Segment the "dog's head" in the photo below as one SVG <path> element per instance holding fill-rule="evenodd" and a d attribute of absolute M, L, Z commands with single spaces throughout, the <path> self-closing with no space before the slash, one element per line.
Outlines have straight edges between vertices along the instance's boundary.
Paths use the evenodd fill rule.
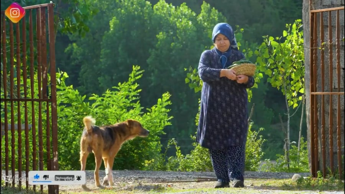
<path fill-rule="evenodd" d="M 131 135 L 131 136 L 136 137 L 134 136 L 147 137 L 149 135 L 149 131 L 146 129 L 142 127 L 141 123 L 135 120 L 129 119 L 130 120 L 126 120 L 126 122 L 130 131 Z"/>

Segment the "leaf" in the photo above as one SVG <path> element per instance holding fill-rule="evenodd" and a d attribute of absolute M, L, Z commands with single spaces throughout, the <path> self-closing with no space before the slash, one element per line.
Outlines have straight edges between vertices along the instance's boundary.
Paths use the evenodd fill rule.
<path fill-rule="evenodd" d="M 263 57 L 265 58 L 269 58 L 269 54 L 267 49 L 266 51 L 265 49 Z"/>
<path fill-rule="evenodd" d="M 283 37 L 286 37 L 287 35 L 287 31 L 285 29 L 283 32 Z"/>

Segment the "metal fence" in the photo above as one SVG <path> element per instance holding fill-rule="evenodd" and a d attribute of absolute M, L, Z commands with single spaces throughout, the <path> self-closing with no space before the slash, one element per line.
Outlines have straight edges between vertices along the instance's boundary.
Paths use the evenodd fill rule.
<path fill-rule="evenodd" d="M 310 141 L 311 161 L 311 169 L 313 178 L 317 176 L 317 171 L 321 171 L 324 177 L 329 174 L 336 175 L 343 179 L 343 169 L 342 169 L 344 157 L 344 141 L 343 137 L 344 131 L 344 123 L 341 122 L 344 118 L 344 42 L 341 38 L 341 32 L 344 39 L 344 32 L 341 23 L 344 24 L 343 17 L 340 16 L 344 14 L 344 7 L 335 7 L 326 9 L 310 10 L 310 49 L 310 101 L 311 105 L 310 114 L 310 131 L 311 137 Z"/>
<path fill-rule="evenodd" d="M 12 23 L 5 15 L 3 10 L 1 14 L 1 121 L 1 180 L 5 182 L 6 187 L 12 186 L 21 189 L 30 189 L 37 190 L 36 186 L 30 186 L 28 183 L 28 172 L 32 170 L 58 170 L 57 123 L 55 57 L 55 41 L 53 3 L 24 7 L 26 14 L 18 23 Z M 48 193 L 58 193 L 59 186 L 48 186 Z M 43 191 L 43 187 L 41 184 L 39 190 Z"/>

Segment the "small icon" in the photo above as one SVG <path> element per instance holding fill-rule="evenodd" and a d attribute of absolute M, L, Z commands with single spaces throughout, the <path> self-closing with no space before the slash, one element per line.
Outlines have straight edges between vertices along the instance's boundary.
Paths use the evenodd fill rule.
<path fill-rule="evenodd" d="M 18 23 L 25 15 L 25 9 L 21 7 L 18 3 L 15 2 L 11 4 L 5 11 L 5 15 L 14 23 Z"/>
<path fill-rule="evenodd" d="M 46 180 L 49 179 L 49 175 L 45 175 L 42 177 Z"/>
<path fill-rule="evenodd" d="M 76 179 L 76 180 L 80 181 L 81 180 L 81 176 L 77 176 Z"/>
<path fill-rule="evenodd" d="M 37 174 L 34 176 L 34 179 L 39 179 L 40 176 Z"/>

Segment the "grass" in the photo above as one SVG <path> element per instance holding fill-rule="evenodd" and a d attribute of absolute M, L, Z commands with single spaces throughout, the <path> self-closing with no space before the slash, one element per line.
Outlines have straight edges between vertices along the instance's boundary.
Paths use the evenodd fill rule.
<path fill-rule="evenodd" d="M 2 187 L 1 193 L 4 194 L 15 194 L 13 193 L 20 194 L 36 194 L 40 192 L 36 192 L 30 189 L 27 191 L 26 189 L 22 189 L 20 190 L 17 188 L 8 187 L 6 188 L 5 186 L 3 189 Z M 46 191 L 45 193 L 47 193 Z"/>
<path fill-rule="evenodd" d="M 121 194 L 144 193 L 183 193 L 187 194 L 202 193 L 237 193 L 245 194 L 256 193 L 287 193 L 311 193 L 312 191 L 316 193 L 323 193 L 323 191 L 342 191 L 339 193 L 344 193 L 344 182 L 335 179 L 309 178 L 303 178 L 295 182 L 290 179 L 247 179 L 245 182 L 246 188 L 233 188 L 213 189 L 215 182 L 188 182 L 178 183 L 174 182 L 168 183 L 142 183 L 138 182 L 132 183 L 121 183 L 114 186 L 116 187 L 110 187 L 93 189 L 89 192 L 79 189 L 69 190 L 67 191 L 60 188 L 60 193 L 63 194 L 96 193 L 105 194 L 116 193 Z M 22 189 L 21 191 L 15 188 L 8 187 L 10 188 L 2 188 L 2 194 L 22 193 L 35 194 L 32 190 L 27 191 Z M 47 191 L 43 192 L 47 194 Z"/>

